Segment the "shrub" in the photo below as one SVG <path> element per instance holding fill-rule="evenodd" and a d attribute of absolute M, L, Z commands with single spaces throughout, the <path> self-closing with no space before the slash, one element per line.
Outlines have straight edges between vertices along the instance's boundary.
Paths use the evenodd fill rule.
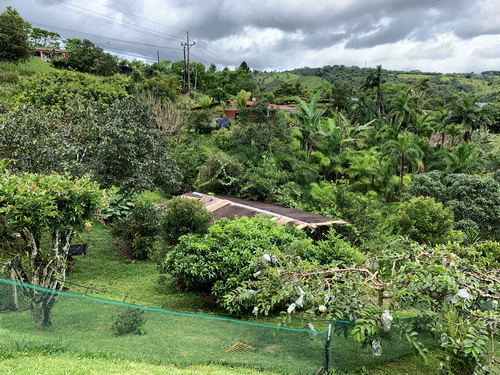
<path fill-rule="evenodd" d="M 252 218 L 244 217 L 236 220 L 222 219 L 215 222 L 210 226 L 206 234 L 188 234 L 179 238 L 179 243 L 165 256 L 164 265 L 167 271 L 177 278 L 181 284 L 190 289 L 199 290 L 211 290 L 217 299 L 217 303 L 221 304 L 224 296 L 245 281 L 252 278 L 258 267 L 263 261 L 263 257 L 266 253 L 269 260 L 273 255 L 277 257 L 298 241 L 307 239 L 306 234 L 293 227 L 283 226 L 276 226 L 274 222 L 267 218 L 257 216 Z"/>
<path fill-rule="evenodd" d="M 201 191 L 225 194 L 230 194 L 234 192 L 238 189 L 240 179 L 244 171 L 244 166 L 234 158 L 223 152 L 216 152 L 208 157 L 205 163 L 200 167 L 196 183 L 197 183 L 197 188 Z"/>
<path fill-rule="evenodd" d="M 450 207 L 443 207 L 443 203 L 437 203 L 432 197 L 417 197 L 401 203 L 397 206 L 396 213 L 391 219 L 393 226 L 393 231 L 397 234 L 406 236 L 412 240 L 422 244 L 429 243 L 433 245 L 445 243 L 454 238 L 454 232 L 452 231 L 453 219 L 453 213 Z"/>
<path fill-rule="evenodd" d="M 120 336 L 127 334 L 143 335 L 145 332 L 143 328 L 144 322 L 145 324 L 144 312 L 145 311 L 133 308 L 128 308 L 118 315 L 113 323 L 112 330 L 115 335 Z"/>
<path fill-rule="evenodd" d="M 169 201 L 166 207 L 161 214 L 160 217 L 163 239 L 167 245 L 172 246 L 176 245 L 179 241 L 179 237 L 188 234 L 205 234 L 208 228 L 209 223 L 212 218 L 211 214 L 205 209 L 202 203 L 197 200 L 183 197 L 176 197 Z"/>
<path fill-rule="evenodd" d="M 347 241 L 337 234 L 334 229 L 330 229 L 325 239 L 317 242 L 316 246 L 308 247 L 309 254 L 304 254 L 308 260 L 316 260 L 321 264 L 328 264 L 334 262 L 339 262 L 346 265 L 359 264 L 363 262 L 366 257 L 361 251 L 354 247 Z"/>
<path fill-rule="evenodd" d="M 460 248 L 459 255 L 467 260 L 474 265 L 488 269 L 496 269 L 500 268 L 500 242 L 490 241 L 479 243 L 469 247 Z"/>
<path fill-rule="evenodd" d="M 155 242 L 160 230 L 158 210 L 153 203 L 142 199 L 136 199 L 133 207 L 128 215 L 113 224 L 113 234 L 121 239 L 114 244 L 124 256 L 130 259 L 146 259 L 150 255 Z"/>

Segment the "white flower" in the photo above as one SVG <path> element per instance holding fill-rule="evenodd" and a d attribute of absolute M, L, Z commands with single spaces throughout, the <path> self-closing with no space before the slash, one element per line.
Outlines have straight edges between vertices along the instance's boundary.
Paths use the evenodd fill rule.
<path fill-rule="evenodd" d="M 322 313 L 327 311 L 327 309 L 325 305 L 320 305 L 318 308 L 318 310 Z"/>
<path fill-rule="evenodd" d="M 325 294 L 324 298 L 324 302 L 325 304 L 328 303 L 331 298 L 332 297 L 328 294 Z"/>
<path fill-rule="evenodd" d="M 372 352 L 373 356 L 377 357 L 382 355 L 382 348 L 379 339 L 374 339 L 371 344 Z"/>
<path fill-rule="evenodd" d="M 297 300 L 296 299 L 295 304 L 301 307 L 303 306 L 303 302 L 304 296 L 302 293 Z"/>
<path fill-rule="evenodd" d="M 468 299 L 470 298 L 470 294 L 469 293 L 466 289 L 462 288 L 457 292 L 456 296 L 463 299 Z"/>
<path fill-rule="evenodd" d="M 259 310 L 260 309 L 256 306 L 255 305 L 252 311 L 252 312 L 256 317 L 258 314 Z"/>
<path fill-rule="evenodd" d="M 258 271 L 254 273 L 253 276 L 254 277 L 256 278 L 257 277 L 261 274 L 261 271 Z"/>
<path fill-rule="evenodd" d="M 298 288 L 299 290 L 300 295 L 305 295 L 305 293 L 303 289 L 299 286 Z"/>
<path fill-rule="evenodd" d="M 316 332 L 316 331 L 312 323 L 309 322 L 308 325 L 307 324 L 309 330 L 315 332 Z"/>
<path fill-rule="evenodd" d="M 382 314 L 381 318 L 384 332 L 385 331 L 389 331 L 391 327 L 391 323 L 393 319 L 392 315 L 391 315 L 390 311 L 387 310 Z"/>
<path fill-rule="evenodd" d="M 265 262 L 269 264 L 270 262 L 271 264 L 271 258 L 269 254 L 264 254 L 263 257 L 262 257 Z"/>
<path fill-rule="evenodd" d="M 292 313 L 295 309 L 296 308 L 296 304 L 294 303 L 293 303 L 288 307 L 287 312 L 288 314 Z"/>

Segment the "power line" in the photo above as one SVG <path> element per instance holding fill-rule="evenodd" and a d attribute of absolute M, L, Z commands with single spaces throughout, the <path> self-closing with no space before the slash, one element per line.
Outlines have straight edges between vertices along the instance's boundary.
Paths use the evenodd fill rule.
<path fill-rule="evenodd" d="M 106 7 L 134 17 L 140 19 L 165 27 L 184 33 L 188 31 L 179 29 L 173 27 L 150 20 L 140 16 L 138 16 L 132 13 L 124 11 L 121 9 L 115 8 L 105 4 L 103 4 L 94 0 L 86 0 Z"/>
<path fill-rule="evenodd" d="M 42 2 L 67 11 L 73 13 L 87 17 L 98 21 L 117 26 L 132 30 L 146 35 L 150 35 L 158 37 L 168 37 L 174 39 L 183 40 L 183 38 L 169 34 L 153 30 L 134 24 L 127 24 L 123 23 L 120 19 L 112 17 L 72 4 L 67 4 L 70 6 L 65 6 L 61 4 L 54 2 L 50 0 L 37 0 Z M 71 7 L 76 8 L 78 9 L 72 9 Z"/>
<path fill-rule="evenodd" d="M 151 47 L 169 49 L 178 51 L 179 48 L 164 46 L 146 43 L 130 41 L 116 38 L 107 36 L 94 34 L 85 32 L 67 29 L 50 25 L 46 25 L 33 22 L 32 24 L 44 27 L 48 27 L 55 30 L 62 30 L 68 32 L 77 34 L 86 35 L 107 40 L 112 40 L 122 42 L 128 44 L 132 44 Z M 61 36 L 64 34 L 60 34 Z M 66 36 L 70 37 L 69 35 Z"/>
<path fill-rule="evenodd" d="M 55 2 L 55 0 L 36 0 L 53 6 L 80 15 L 102 22 L 124 28 L 147 35 L 151 35 L 157 37 L 166 37 L 180 40 L 184 40 L 177 36 L 157 31 L 135 24 L 124 24 L 122 20 L 73 4 L 69 4 L 65 5 Z M 184 31 L 134 14 L 104 4 L 94 0 L 87 0 L 99 5 L 148 22 L 180 32 L 184 32 Z M 211 60 L 214 58 L 225 65 L 232 65 L 229 62 L 219 55 L 212 52 L 207 48 L 208 44 L 198 41 L 201 45 L 201 48 L 206 51 L 205 56 Z M 220 54 L 225 54 L 212 47 L 211 47 Z M 167 48 L 174 49 L 171 47 L 165 47 L 155 46 L 162 48 Z M 203 53 L 200 50 L 199 53 Z"/>

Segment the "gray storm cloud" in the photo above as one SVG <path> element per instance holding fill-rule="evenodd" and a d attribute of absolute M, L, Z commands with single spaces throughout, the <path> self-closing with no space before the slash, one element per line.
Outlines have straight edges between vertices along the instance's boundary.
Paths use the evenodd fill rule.
<path fill-rule="evenodd" d="M 500 2 L 493 0 L 353 0 L 334 1 L 328 0 L 290 0 L 286 2 L 269 0 L 240 1 L 231 0 L 89 0 L 84 2 L 75 0 L 24 0 L 14 6 L 27 21 L 42 23 L 73 30 L 101 35 L 101 43 L 121 45 L 110 38 L 123 39 L 136 44 L 121 43 L 122 48 L 147 56 L 156 55 L 155 46 L 166 46 L 160 51 L 165 59 L 180 60 L 182 51 L 180 44 L 186 35 L 182 30 L 187 30 L 198 44 L 192 51 L 202 62 L 235 65 L 244 59 L 257 69 L 279 66 L 300 67 L 307 61 L 325 65 L 334 58 L 340 63 L 360 63 L 358 55 L 362 50 L 364 59 L 376 58 L 381 53 L 376 50 L 384 47 L 384 54 L 391 53 L 387 59 L 405 59 L 398 45 L 408 41 L 415 44 L 406 51 L 415 59 L 421 50 L 419 58 L 428 60 L 430 65 L 433 58 L 451 58 L 460 48 L 435 49 L 436 40 L 446 34 L 455 43 L 500 35 Z M 103 20 L 97 20 L 96 13 L 108 17 L 113 17 L 123 21 L 125 26 L 119 27 Z M 494 52 L 486 54 L 485 62 L 491 65 L 500 58 Z M 90 16 L 79 14 L 75 7 L 88 8 Z M 139 32 L 132 30 L 135 24 L 151 32 Z M 486 45 L 476 45 L 474 50 L 485 51 Z M 342 55 L 328 55 L 327 51 L 342 51 Z M 424 50 L 431 54 L 425 56 Z"/>

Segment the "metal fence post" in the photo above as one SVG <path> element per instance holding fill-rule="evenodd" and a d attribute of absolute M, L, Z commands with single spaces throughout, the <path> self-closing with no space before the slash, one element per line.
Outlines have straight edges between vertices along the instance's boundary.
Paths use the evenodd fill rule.
<path fill-rule="evenodd" d="M 325 373 L 328 373 L 330 370 L 330 358 L 331 340 L 331 336 L 333 320 L 331 319 L 330 318 L 328 325 L 327 337 L 325 345 Z"/>

